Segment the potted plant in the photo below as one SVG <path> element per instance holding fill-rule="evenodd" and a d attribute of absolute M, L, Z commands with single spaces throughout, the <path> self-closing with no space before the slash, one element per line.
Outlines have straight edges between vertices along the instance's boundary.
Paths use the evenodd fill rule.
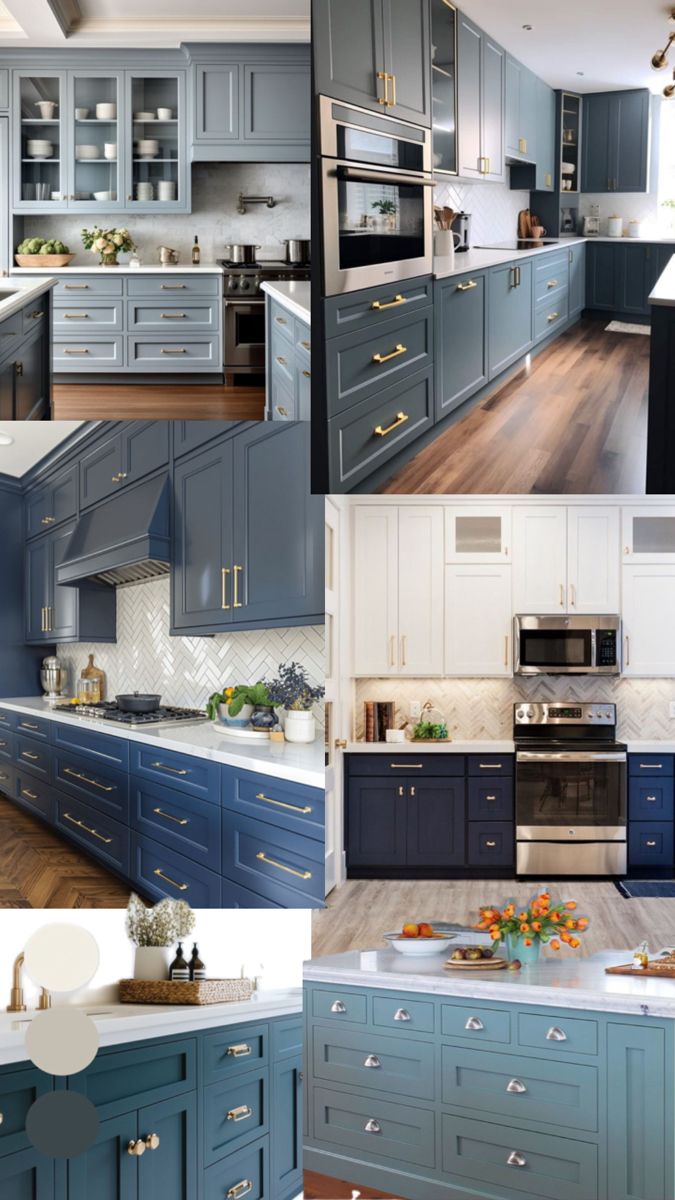
<path fill-rule="evenodd" d="M 82 241 L 85 248 L 99 254 L 99 264 L 105 266 L 118 266 L 118 253 L 136 250 L 135 244 L 127 228 L 103 230 L 95 226 L 93 230 L 83 229 L 81 233 Z"/>
<path fill-rule="evenodd" d="M 545 892 L 531 899 L 527 908 L 520 908 L 515 901 L 509 901 L 502 909 L 490 906 L 480 906 L 480 920 L 476 928 L 488 932 L 494 943 L 505 942 L 508 960 L 529 963 L 538 961 L 542 945 L 550 944 L 552 950 L 558 951 L 563 943 L 575 949 L 581 944 L 577 933 L 582 933 L 589 927 L 589 918 L 572 916 L 577 907 L 576 901 L 552 903 L 549 892 Z"/>
<path fill-rule="evenodd" d="M 127 935 L 135 947 L 134 978 L 144 980 L 167 980 L 169 973 L 169 950 L 176 942 L 185 938 L 191 933 L 195 924 L 194 913 L 186 902 L 167 898 L 148 909 L 138 895 L 132 893 L 127 907 L 126 926 Z"/>
<path fill-rule="evenodd" d="M 207 704 L 207 713 L 211 720 L 220 719 L 224 724 L 237 728 L 244 728 L 250 724 L 257 730 L 271 728 L 275 723 L 272 703 L 265 684 L 260 681 L 252 685 L 237 685 L 225 688 L 223 691 L 212 694 Z"/>
<path fill-rule="evenodd" d="M 380 216 L 376 219 L 380 228 L 394 228 L 397 209 L 395 201 L 388 199 L 382 199 L 372 202 L 371 207 L 377 211 Z"/>
<path fill-rule="evenodd" d="M 304 668 L 296 662 L 279 665 L 277 678 L 266 684 L 272 706 L 284 709 L 284 732 L 286 741 L 300 743 L 308 743 L 314 740 L 316 731 L 314 715 L 312 711 L 314 703 L 322 698 L 325 692 L 324 687 L 311 684 Z"/>

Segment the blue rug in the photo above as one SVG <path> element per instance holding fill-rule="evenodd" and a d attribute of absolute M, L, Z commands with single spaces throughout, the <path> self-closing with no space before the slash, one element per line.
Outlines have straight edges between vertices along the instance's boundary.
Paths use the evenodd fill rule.
<path fill-rule="evenodd" d="M 675 898 L 675 880 L 655 880 L 649 881 L 631 880 L 617 881 L 616 886 L 620 894 L 625 898 Z"/>

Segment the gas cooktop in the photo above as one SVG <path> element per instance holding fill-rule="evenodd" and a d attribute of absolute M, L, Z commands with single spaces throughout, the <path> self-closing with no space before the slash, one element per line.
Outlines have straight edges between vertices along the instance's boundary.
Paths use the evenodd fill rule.
<path fill-rule="evenodd" d="M 68 715 L 118 723 L 134 727 L 151 725 L 188 723 L 206 719 L 206 712 L 181 707 L 163 706 L 146 713 L 132 713 L 124 711 L 114 702 L 102 702 L 98 703 L 74 706 L 67 705 L 59 706 L 59 710 Z"/>
<path fill-rule="evenodd" d="M 524 250 L 535 249 L 544 246 L 552 246 L 560 243 L 560 239 L 552 238 L 546 238 L 536 239 L 515 239 L 497 243 L 488 243 L 475 247 L 481 249 L 504 250 Z"/>

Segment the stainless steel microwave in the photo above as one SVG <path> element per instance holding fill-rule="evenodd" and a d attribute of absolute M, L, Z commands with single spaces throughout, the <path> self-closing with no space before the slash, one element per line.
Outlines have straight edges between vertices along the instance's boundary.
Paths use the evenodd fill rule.
<path fill-rule="evenodd" d="M 619 675 L 621 670 L 621 618 L 616 615 L 573 615 L 563 616 L 522 614 L 514 617 L 514 674 L 528 676 L 546 674 L 590 674 Z"/>

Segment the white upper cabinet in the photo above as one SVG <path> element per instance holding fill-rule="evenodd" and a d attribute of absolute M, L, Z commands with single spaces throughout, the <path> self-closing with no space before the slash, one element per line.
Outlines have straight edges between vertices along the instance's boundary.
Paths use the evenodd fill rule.
<path fill-rule="evenodd" d="M 514 509 L 513 601 L 515 613 L 558 614 L 566 612 L 567 592 L 567 524 L 565 507 L 534 506 Z"/>
<path fill-rule="evenodd" d="M 451 676 L 510 676 L 512 672 L 512 655 L 511 632 L 512 627 L 511 566 L 473 565 L 449 565 L 445 567 L 445 674 Z"/>
<path fill-rule="evenodd" d="M 602 508 L 589 506 L 588 508 L 572 507 L 568 509 L 567 543 L 568 547 L 567 596 L 568 611 L 572 613 L 609 615 L 620 612 L 620 573 L 619 550 L 620 528 L 618 508 Z"/>
<path fill-rule="evenodd" d="M 441 674 L 443 668 L 443 516 L 440 507 L 403 507 L 399 511 L 398 552 L 398 604 L 399 626 L 398 673 L 404 675 Z"/>
<path fill-rule="evenodd" d="M 626 508 L 622 509 L 623 562 L 635 564 L 649 563 L 675 564 L 675 505 Z"/>
<path fill-rule="evenodd" d="M 353 601 L 354 674 L 375 676 L 392 674 L 397 665 L 398 617 L 398 510 L 395 506 L 355 507 L 353 533 L 354 545 L 353 562 L 354 566 L 352 586 Z"/>
<path fill-rule="evenodd" d="M 491 507 L 466 504 L 453 506 L 445 508 L 445 563 L 505 564 L 511 562 L 511 509 L 497 506 Z"/>
<path fill-rule="evenodd" d="M 625 676 L 675 677 L 675 622 L 672 617 L 675 612 L 675 564 L 670 565 L 626 566 L 623 572 L 623 628 L 624 635 L 623 672 Z"/>

